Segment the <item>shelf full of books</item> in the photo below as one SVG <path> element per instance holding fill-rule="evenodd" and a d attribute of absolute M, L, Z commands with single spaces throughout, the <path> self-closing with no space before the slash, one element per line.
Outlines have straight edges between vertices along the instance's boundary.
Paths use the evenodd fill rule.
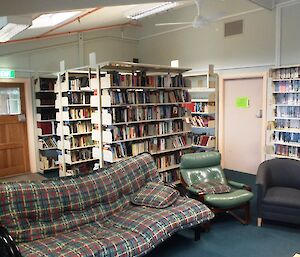
<path fill-rule="evenodd" d="M 269 118 L 267 136 L 267 145 L 271 146 L 267 148 L 267 157 L 274 158 L 288 158 L 300 160 L 300 66 L 287 66 L 283 67 L 278 67 L 270 70 L 271 84 L 271 94 L 269 94 L 269 105 L 272 110 Z"/>
<path fill-rule="evenodd" d="M 192 141 L 192 145 L 195 151 L 206 151 L 217 150 L 218 142 L 217 144 L 218 132 L 218 75 L 211 71 L 207 73 L 201 74 L 186 75 L 186 78 L 191 86 L 191 88 L 189 91 L 191 95 L 191 103 L 185 105 L 191 113 L 190 124 L 191 124 L 193 136 Z"/>
<path fill-rule="evenodd" d="M 58 159 L 60 168 L 59 172 L 60 176 L 79 175 L 77 174 L 90 173 L 94 168 L 95 164 L 100 160 L 93 158 L 92 150 L 96 143 L 92 139 L 92 127 L 91 120 L 92 110 L 90 100 L 95 91 L 91 89 L 90 80 L 96 75 L 89 70 L 84 71 L 80 70 L 70 70 L 58 75 L 58 82 L 55 86 L 56 99 L 55 102 L 56 111 L 57 133 L 59 139 L 57 143 L 57 147 L 59 151 Z"/>
<path fill-rule="evenodd" d="M 57 124 L 55 120 L 55 99 L 54 86 L 56 82 L 56 78 L 49 76 L 42 77 L 38 77 L 33 80 L 35 96 L 35 105 L 36 113 L 35 111 L 36 119 L 36 130 L 37 146 L 38 164 L 37 166 L 40 172 L 44 173 L 48 171 L 54 170 L 58 170 L 58 160 L 57 143 L 57 139 L 56 130 Z"/>
<path fill-rule="evenodd" d="M 123 160 L 131 156 L 134 156 L 143 152 L 150 152 L 153 156 L 155 160 L 162 178 L 167 183 L 172 183 L 179 180 L 179 167 L 181 155 L 191 147 L 190 125 L 187 121 L 189 117 L 184 104 L 190 102 L 190 97 L 188 91 L 188 87 L 182 75 L 187 69 L 174 68 L 166 66 L 162 66 L 142 64 L 118 62 L 111 62 L 102 64 L 97 67 L 98 82 L 92 83 L 95 87 L 97 93 L 91 97 L 91 106 L 95 108 L 91 116 L 91 121 L 93 125 L 92 140 L 98 142 L 98 145 L 93 148 L 93 158 L 102 159 L 103 165 Z"/>

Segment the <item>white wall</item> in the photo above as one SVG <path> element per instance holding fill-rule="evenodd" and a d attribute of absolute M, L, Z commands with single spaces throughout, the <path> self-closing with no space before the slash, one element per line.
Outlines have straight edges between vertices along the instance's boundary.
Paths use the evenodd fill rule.
<path fill-rule="evenodd" d="M 197 69 L 206 68 L 210 62 L 220 68 L 229 67 L 254 66 L 258 65 L 273 64 L 275 60 L 275 12 L 260 9 L 255 6 L 250 7 L 248 3 L 243 6 L 243 1 L 240 1 L 239 12 L 248 12 L 251 10 L 258 10 L 255 12 L 246 14 L 233 18 L 229 18 L 200 29 L 191 28 L 187 28 L 177 31 L 166 33 L 162 31 L 154 31 L 151 37 L 142 35 L 139 45 L 139 55 L 142 62 L 151 63 L 170 64 L 171 59 L 179 59 L 180 66 L 186 66 Z M 156 22 L 178 21 L 179 14 L 185 16 L 179 20 L 192 20 L 195 14 L 194 5 L 177 11 L 177 13 L 168 14 L 163 17 L 156 17 L 145 21 L 144 27 L 154 27 Z M 224 38 L 224 21 L 230 21 L 242 18 L 244 21 L 244 33 L 240 35 Z M 237 12 L 236 5 L 234 5 L 235 10 L 226 9 L 226 12 L 230 15 Z M 171 29 L 175 27 L 168 27 L 163 30 Z"/>
<path fill-rule="evenodd" d="M 300 2 L 299 2 L 282 8 L 281 15 L 282 22 L 281 25 L 281 65 L 287 65 L 300 64 L 300 35 L 299 31 L 300 21 L 299 16 L 300 18 Z"/>
<path fill-rule="evenodd" d="M 35 40 L 23 43 L 17 43 L 13 44 L 1 45 L 0 50 L 0 67 L 5 67 L 23 70 L 44 71 L 55 72 L 59 71 L 59 63 L 61 60 L 65 60 L 66 68 L 71 68 L 88 65 L 88 54 L 91 52 L 97 52 L 97 62 L 112 60 L 128 61 L 138 56 L 137 47 L 138 41 L 125 37 L 130 34 L 130 29 L 122 39 L 122 34 L 120 30 L 112 30 L 110 31 L 101 31 L 90 33 L 83 33 L 83 41 L 80 41 L 78 35 L 73 35 L 41 40 Z"/>

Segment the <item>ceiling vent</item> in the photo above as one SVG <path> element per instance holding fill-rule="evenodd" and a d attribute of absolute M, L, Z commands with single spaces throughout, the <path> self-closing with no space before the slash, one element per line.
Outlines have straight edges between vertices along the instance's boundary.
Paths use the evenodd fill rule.
<path fill-rule="evenodd" d="M 243 20 L 236 20 L 238 21 L 229 22 L 224 24 L 224 37 L 232 36 L 234 35 L 238 35 L 243 33 Z"/>

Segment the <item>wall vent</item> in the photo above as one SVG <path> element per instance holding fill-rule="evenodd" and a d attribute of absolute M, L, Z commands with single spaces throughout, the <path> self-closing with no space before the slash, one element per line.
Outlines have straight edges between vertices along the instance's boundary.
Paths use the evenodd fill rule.
<path fill-rule="evenodd" d="M 243 20 L 236 20 L 238 21 L 229 22 L 224 24 L 224 37 L 226 37 L 241 34 L 243 33 Z"/>

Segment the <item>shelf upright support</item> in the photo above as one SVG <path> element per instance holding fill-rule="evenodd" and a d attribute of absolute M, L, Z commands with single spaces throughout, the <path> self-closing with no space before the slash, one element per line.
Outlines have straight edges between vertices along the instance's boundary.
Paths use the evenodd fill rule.
<path fill-rule="evenodd" d="M 97 65 L 97 90 L 98 100 L 98 104 L 97 109 L 98 107 L 99 121 L 98 125 L 99 135 L 99 153 L 100 151 L 99 158 L 99 164 L 100 168 L 103 168 L 104 163 L 103 160 L 103 137 L 102 114 L 102 94 L 101 75 L 101 69 L 100 65 Z"/>
<path fill-rule="evenodd" d="M 62 89 L 61 85 L 62 81 L 61 82 L 63 72 L 62 70 L 59 74 L 58 72 L 58 80 L 57 78 L 58 84 L 58 89 L 59 89 L 58 93 L 59 97 L 58 96 L 59 104 L 59 114 L 60 120 L 59 118 L 60 124 L 60 130 L 61 138 L 60 136 L 61 142 L 61 148 L 62 154 L 60 160 L 61 163 L 60 164 L 61 166 L 59 170 L 59 176 L 62 177 L 66 176 L 66 168 L 65 157 L 64 138 L 64 132 L 63 115 L 62 96 Z M 69 84 L 68 78 L 68 74 L 66 71 L 65 73 L 65 84 L 66 82 L 68 86 Z"/>
<path fill-rule="evenodd" d="M 31 79 L 33 87 L 32 88 L 32 98 L 34 111 L 33 114 L 33 118 L 35 126 L 34 134 L 35 142 L 34 140 L 35 152 L 35 161 L 37 170 L 41 171 L 41 173 L 45 174 L 43 173 L 45 172 L 40 169 L 40 158 L 39 143 L 39 139 L 37 131 L 37 114 L 36 95 L 36 86 L 37 82 L 40 86 L 40 79 L 37 75 L 35 80 L 35 77 L 33 77 Z M 37 81 L 36 83 L 34 82 Z"/>

